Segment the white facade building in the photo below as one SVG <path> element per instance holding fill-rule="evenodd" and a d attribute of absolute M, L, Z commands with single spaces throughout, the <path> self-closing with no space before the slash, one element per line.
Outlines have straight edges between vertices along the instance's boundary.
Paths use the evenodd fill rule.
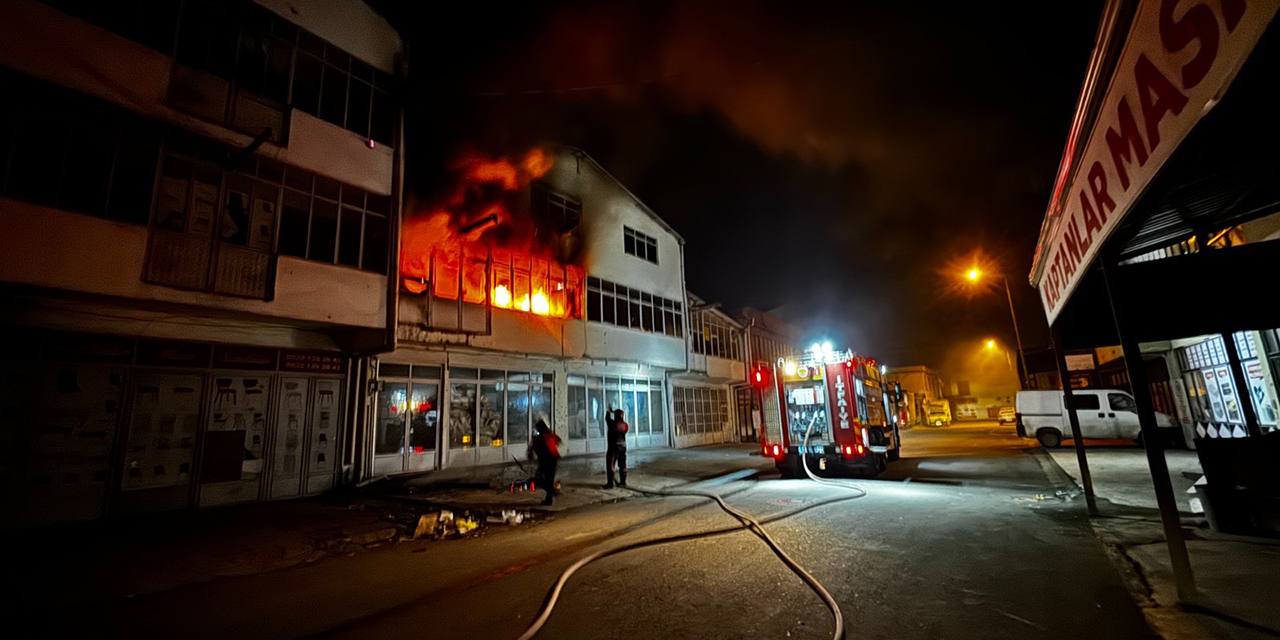
<path fill-rule="evenodd" d="M 11 343 L 0 358 L 0 471 L 6 524 L 54 523 L 118 514 L 291 497 L 334 487 L 353 462 L 351 419 L 360 413 L 361 354 L 377 352 L 392 341 L 388 269 L 397 242 L 401 117 L 396 95 L 403 46 L 395 30 L 366 4 L 355 0 L 279 0 L 163 3 L 6 0 L 0 6 L 0 227 L 0 318 Z"/>
<path fill-rule="evenodd" d="M 692 295 L 689 299 L 690 327 L 689 339 L 690 361 L 688 370 L 676 375 L 673 396 L 675 446 L 680 447 L 738 441 L 746 435 L 750 417 L 749 396 L 746 392 L 746 349 L 743 326 L 730 315 Z"/>
<path fill-rule="evenodd" d="M 688 368 L 683 239 L 588 155 L 576 149 L 557 150 L 551 170 L 521 192 L 539 221 L 535 234 L 560 251 L 550 258 L 530 257 L 495 248 L 476 255 L 479 296 L 472 305 L 438 298 L 433 280 L 447 277 L 433 258 L 431 275 L 420 284 L 426 293 L 401 292 L 397 349 L 379 359 L 374 427 L 370 431 L 371 476 L 524 460 L 533 424 L 542 416 L 564 441 L 563 455 L 604 452 L 604 411 L 621 407 L 631 428 L 627 438 L 633 449 L 672 445 L 671 374 Z M 563 315 L 532 313 L 509 301 L 507 286 L 521 301 L 542 288 L 562 296 L 552 307 L 565 306 Z"/>

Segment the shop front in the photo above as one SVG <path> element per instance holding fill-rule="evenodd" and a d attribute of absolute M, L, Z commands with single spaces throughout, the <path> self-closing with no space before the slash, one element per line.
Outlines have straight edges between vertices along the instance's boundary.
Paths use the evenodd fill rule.
<path fill-rule="evenodd" d="M 1237 373 L 1233 371 L 1222 336 L 1201 336 L 1174 350 L 1182 373 L 1182 383 L 1190 400 L 1189 406 L 1195 425 L 1195 438 L 1245 438 L 1249 434 L 1242 403 L 1247 396 L 1263 434 L 1277 430 L 1277 411 L 1272 373 L 1268 361 L 1258 356 L 1268 348 L 1261 336 L 1273 336 L 1269 343 L 1274 347 L 1275 329 L 1264 332 L 1250 331 L 1236 332 L 1233 337 L 1240 360 L 1237 368 L 1249 387 L 1244 390 L 1238 389 L 1236 383 Z"/>
<path fill-rule="evenodd" d="M 1264 274 L 1275 273 L 1280 257 L 1275 231 L 1280 225 L 1279 161 L 1274 153 L 1280 134 L 1273 107 L 1280 97 L 1274 77 L 1280 66 L 1280 28 L 1273 22 L 1280 2 L 1173 2 L 1108 2 L 1036 249 L 1029 283 L 1037 289 L 1057 347 L 1059 376 L 1072 403 L 1064 352 L 1119 344 L 1140 423 L 1179 600 L 1195 601 L 1196 587 L 1162 443 L 1158 442 L 1155 413 L 1162 383 L 1194 419 L 1193 441 L 1206 477 L 1198 487 L 1212 526 L 1234 533 L 1275 533 L 1280 485 L 1271 469 L 1279 443 L 1274 432 L 1275 406 L 1266 339 L 1280 323 Z M 1084 446 L 1077 440 L 1077 455 L 1091 512 L 1096 511 Z M 1165 368 L 1166 376 L 1152 376 L 1151 364 Z"/>
<path fill-rule="evenodd" d="M 374 475 L 390 475 L 527 460 L 534 426 L 542 419 L 562 440 L 563 456 L 605 452 L 606 411 L 621 408 L 630 427 L 626 440 L 632 449 L 667 445 L 667 416 L 662 369 L 624 375 L 610 367 L 542 359 L 494 356 L 452 357 L 446 364 L 443 353 L 402 350 L 378 363 L 377 396 L 372 445 Z"/>
<path fill-rule="evenodd" d="M 730 407 L 730 391 L 724 386 L 691 385 L 674 387 L 675 442 L 677 447 L 688 447 L 725 442 L 731 429 L 731 419 L 735 414 Z"/>
<path fill-rule="evenodd" d="M 4 440 L 6 524 L 23 526 L 92 520 L 103 516 L 296 497 L 319 493 L 336 485 L 342 464 L 343 402 L 346 391 L 347 356 L 337 353 L 34 331 L 24 333 L 20 348 L 0 362 L 4 383 L 0 398 L 0 422 Z"/>

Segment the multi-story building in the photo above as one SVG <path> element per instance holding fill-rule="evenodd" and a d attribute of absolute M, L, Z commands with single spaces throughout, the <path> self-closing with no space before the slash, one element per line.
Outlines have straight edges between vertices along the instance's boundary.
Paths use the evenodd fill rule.
<path fill-rule="evenodd" d="M 0 227 L 0 314 L 8 345 L 0 359 L 0 482 L 5 520 L 22 524 L 80 520 L 116 514 L 271 499 L 317 493 L 335 485 L 356 461 L 353 424 L 362 411 L 361 355 L 389 348 L 394 327 L 389 268 L 397 242 L 401 145 L 397 79 L 403 72 L 401 39 L 384 18 L 357 0 L 7 1 L 0 4 Z"/>
<path fill-rule="evenodd" d="M 370 476 L 503 462 L 525 457 L 532 427 L 542 418 L 563 438 L 565 455 L 605 451 L 605 411 L 620 407 L 631 427 L 627 439 L 634 449 L 672 445 L 671 383 L 673 373 L 690 370 L 683 239 L 593 159 L 576 148 L 550 153 L 535 150 L 519 160 L 473 158 L 460 162 L 459 188 L 406 220 L 401 258 L 398 346 L 378 361 L 374 423 L 369 433 Z"/>
<path fill-rule="evenodd" d="M 746 382 L 746 349 L 744 328 L 739 322 L 716 306 L 690 295 L 688 301 L 690 331 L 688 337 L 690 357 L 688 370 L 677 375 L 673 389 L 674 411 L 674 444 L 679 447 L 737 441 L 750 436 L 750 403 Z"/>
<path fill-rule="evenodd" d="M 939 374 L 928 366 L 917 365 L 915 366 L 893 367 L 888 369 L 887 378 L 889 382 L 898 384 L 904 396 L 904 400 L 910 424 L 923 424 L 927 403 L 944 399 L 946 389 Z"/>

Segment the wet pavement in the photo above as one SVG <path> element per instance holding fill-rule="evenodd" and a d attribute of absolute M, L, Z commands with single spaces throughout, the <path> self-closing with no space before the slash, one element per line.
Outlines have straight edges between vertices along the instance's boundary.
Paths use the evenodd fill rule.
<path fill-rule="evenodd" d="M 815 508 L 765 526 L 787 551 L 832 591 L 844 612 L 850 637 L 1111 638 L 1152 637 L 1149 628 L 1083 515 L 1083 501 L 1059 499 L 1070 480 L 1038 449 L 991 422 L 941 428 L 906 432 L 904 458 L 879 479 L 856 481 L 869 495 Z M 589 505 L 474 539 L 406 543 L 251 576 L 228 577 L 135 598 L 86 603 L 66 625 L 113 637 L 398 638 L 517 638 L 535 615 L 559 572 L 585 554 L 633 541 L 735 524 L 733 519 L 703 499 L 632 495 L 631 499 Z M 638 550 L 587 566 L 569 583 L 541 638 L 829 638 L 832 618 L 819 599 L 752 534 L 736 533 Z M 803 480 L 781 480 L 767 473 L 701 485 L 758 517 L 782 514 L 854 492 Z M 759 469 L 761 460 L 742 452 L 742 469 Z"/>

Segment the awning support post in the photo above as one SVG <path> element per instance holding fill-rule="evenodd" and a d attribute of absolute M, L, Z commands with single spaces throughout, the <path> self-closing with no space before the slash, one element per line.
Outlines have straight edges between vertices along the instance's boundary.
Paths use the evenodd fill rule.
<path fill-rule="evenodd" d="M 1241 407 L 1247 430 L 1250 437 L 1260 438 L 1262 434 L 1253 404 L 1252 394 L 1239 356 L 1234 333 L 1228 332 L 1221 336 L 1223 340 L 1230 370 L 1232 371 L 1234 383 L 1237 389 L 1236 395 Z"/>
<path fill-rule="evenodd" d="M 1079 424 L 1079 418 L 1076 411 L 1074 395 L 1065 359 L 1065 351 L 1059 327 L 1055 325 L 1051 328 L 1051 332 L 1057 367 L 1063 389 L 1063 400 L 1072 432 L 1072 436 L 1078 464 L 1080 471 L 1080 479 L 1084 490 L 1089 516 L 1098 516 L 1098 509 L 1084 444 Z"/>
<path fill-rule="evenodd" d="M 1194 602 L 1197 592 L 1170 477 L 1162 440 L 1155 422 L 1155 413 L 1145 363 L 1132 331 L 1128 330 L 1128 309 L 1123 306 L 1123 292 L 1117 290 L 1116 266 L 1105 254 L 1100 261 L 1112 312 L 1137 408 L 1144 448 L 1152 477 L 1158 507 L 1169 553 L 1179 601 L 1185 603 Z"/>

